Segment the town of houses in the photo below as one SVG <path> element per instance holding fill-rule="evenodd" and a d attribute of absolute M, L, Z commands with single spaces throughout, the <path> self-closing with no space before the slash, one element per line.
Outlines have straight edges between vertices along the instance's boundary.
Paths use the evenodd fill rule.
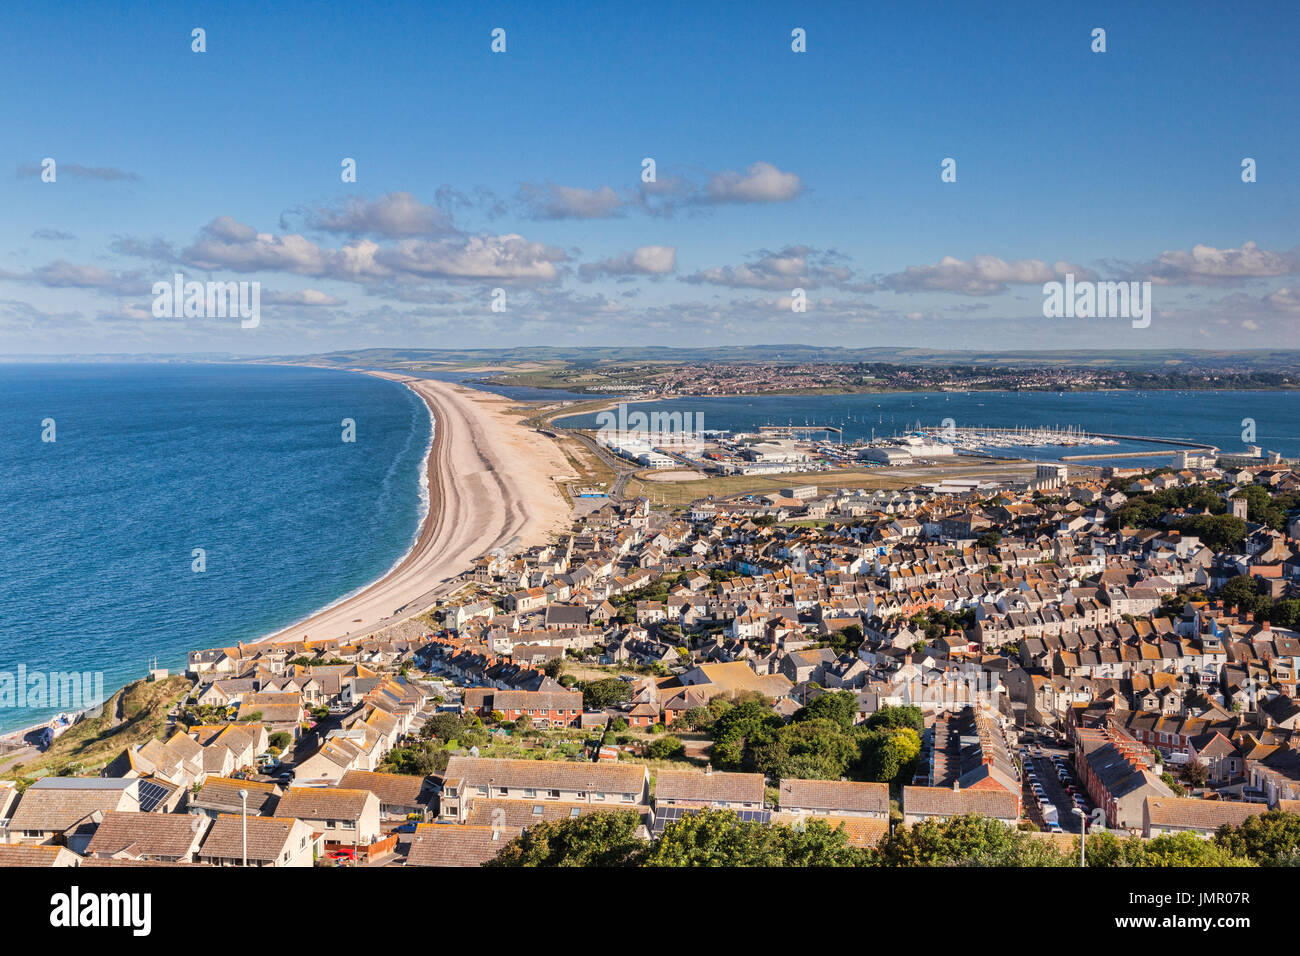
<path fill-rule="evenodd" d="M 414 866 L 480 865 L 530 826 L 606 809 L 633 809 L 649 835 L 701 808 L 727 809 L 769 824 L 819 816 L 844 827 L 854 845 L 873 846 L 890 827 L 972 813 L 1049 832 L 1077 831 L 1079 818 L 1138 836 L 1214 830 L 1267 810 L 1300 807 L 1300 635 L 1215 597 L 1228 581 L 1246 575 L 1273 599 L 1294 597 L 1300 587 L 1300 520 L 1280 532 L 1253 522 L 1235 553 L 1218 552 L 1172 527 L 1118 528 L 1112 518 L 1134 494 L 1213 481 L 1230 513 L 1243 513 L 1235 492 L 1255 483 L 1277 492 L 1300 489 L 1300 477 L 1279 466 L 1225 472 L 1209 467 L 1135 479 L 1125 490 L 1100 478 L 1056 478 L 1017 485 L 878 491 L 802 488 L 659 511 L 644 499 L 605 502 L 544 547 L 482 557 L 463 576 L 463 589 L 429 616 L 366 639 L 214 648 L 190 653 L 188 707 L 204 719 L 172 722 L 162 738 L 129 747 L 93 775 L 44 777 L 23 788 L 0 782 L 0 865 L 103 866 L 151 864 L 295 866 L 343 862 Z M 642 761 L 636 744 L 610 745 L 610 724 L 671 731 L 715 698 L 758 697 L 783 719 L 830 690 L 852 692 L 861 722 L 884 707 L 918 706 L 924 717 L 924 746 L 911 783 L 795 779 L 717 770 L 705 758 L 671 767 Z M 419 775 L 381 771 L 390 752 L 418 736 L 426 720 L 450 713 L 584 732 L 591 743 L 567 761 L 483 757 L 472 747 L 450 755 L 442 772 Z M 570 661 L 625 679 L 625 700 L 589 709 L 580 688 L 556 678 Z M 1204 781 L 1182 796 L 1169 785 L 1169 770 L 1203 766 Z M 1071 785 L 1046 792 L 1029 779 L 1048 760 Z"/>

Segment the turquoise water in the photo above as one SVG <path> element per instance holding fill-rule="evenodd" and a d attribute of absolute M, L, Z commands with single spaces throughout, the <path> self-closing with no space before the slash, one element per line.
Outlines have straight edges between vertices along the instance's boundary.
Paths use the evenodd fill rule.
<path fill-rule="evenodd" d="M 335 371 L 257 366 L 177 365 L 3 365 L 0 373 L 0 675 L 18 671 L 102 671 L 107 693 L 142 675 L 153 657 L 161 667 L 183 668 L 188 650 L 252 639 L 290 624 L 380 577 L 411 548 L 424 512 L 419 476 L 431 433 L 428 409 L 409 389 L 368 375 Z M 20 708 L 0 706 L 0 730 L 26 726 L 67 707 Z M 344 417 L 356 422 L 356 442 L 342 441 Z M 41 441 L 44 419 L 54 419 L 56 442 Z M 205 551 L 205 571 L 194 571 L 194 548 Z"/>
<path fill-rule="evenodd" d="M 1255 443 L 1290 457 L 1300 456 L 1300 392 L 1248 391 L 1109 391 L 1101 392 L 932 392 L 819 396 L 784 396 L 685 398 L 636 404 L 636 410 L 702 414 L 704 429 L 751 430 L 762 424 L 828 424 L 843 427 L 845 441 L 892 436 L 921 424 L 932 429 L 950 417 L 957 427 L 1081 426 L 1085 431 L 1187 439 L 1211 444 L 1231 453 L 1243 448 L 1244 419 L 1254 421 Z M 1121 453 L 1126 450 L 1149 451 L 1159 448 L 1132 442 L 1121 442 L 1115 446 L 1019 449 L 1027 457 L 1050 458 L 1060 454 Z M 561 419 L 556 424 L 569 427 L 596 427 L 595 413 Z M 1154 468 L 1167 461 L 1139 458 L 1098 464 L 1140 464 Z M 1017 448 L 995 449 L 999 455 L 1017 454 Z"/>

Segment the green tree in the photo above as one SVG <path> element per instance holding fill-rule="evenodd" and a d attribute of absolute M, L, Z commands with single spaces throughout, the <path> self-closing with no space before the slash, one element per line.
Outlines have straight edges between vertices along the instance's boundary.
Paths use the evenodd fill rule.
<path fill-rule="evenodd" d="M 1145 842 L 1141 866 L 1166 868 L 1175 867 L 1217 867 L 1254 865 L 1248 860 L 1236 857 L 1231 852 L 1212 841 L 1202 839 L 1199 835 L 1185 832 L 1174 835 L 1162 835 Z"/>
<path fill-rule="evenodd" d="M 739 770 L 752 769 L 752 747 L 769 741 L 784 722 L 765 703 L 755 700 L 748 700 L 732 706 L 723 712 L 714 722 L 712 733 L 714 742 L 711 749 L 712 760 L 724 769 Z"/>
<path fill-rule="evenodd" d="M 882 707 L 869 717 L 865 723 L 866 728 L 874 730 L 886 730 L 904 727 L 910 728 L 920 733 L 924 728 L 924 721 L 921 709 L 915 705 L 893 706 L 886 706 Z"/>
<path fill-rule="evenodd" d="M 1244 540 L 1247 526 L 1243 520 L 1230 515 L 1208 515 L 1183 519 L 1175 524 L 1175 528 L 1182 533 L 1198 537 L 1203 544 L 1215 551 L 1230 552 L 1239 550 Z"/>
<path fill-rule="evenodd" d="M 837 721 L 826 719 L 813 719 L 796 722 L 776 729 L 771 736 L 751 746 L 751 756 L 754 769 L 773 779 L 785 777 L 837 780 L 843 776 L 858 755 L 856 740 Z"/>
<path fill-rule="evenodd" d="M 682 720 L 686 727 L 692 731 L 699 731 L 711 725 L 713 721 L 713 716 L 707 708 L 701 707 L 696 707 L 687 710 L 683 715 Z"/>
<path fill-rule="evenodd" d="M 399 745 L 390 750 L 378 768 L 381 772 L 399 774 L 421 776 L 443 772 L 446 768 L 450 753 L 429 740 L 416 740 L 408 743 Z"/>
<path fill-rule="evenodd" d="M 582 688 L 584 710 L 601 710 L 631 698 L 631 686 L 629 682 L 616 678 L 607 678 L 585 683 Z"/>
<path fill-rule="evenodd" d="M 492 867 L 632 867 L 642 865 L 648 848 L 645 842 L 637 838 L 636 832 L 642 821 L 634 811 L 619 810 L 586 814 L 572 819 L 545 822 L 530 827 L 504 847 L 496 857 L 484 865 Z"/>
<path fill-rule="evenodd" d="M 1247 611 L 1255 613 L 1264 613 L 1272 609 L 1272 601 L 1268 596 L 1260 593 L 1260 579 L 1245 575 L 1239 575 L 1227 581 L 1220 590 L 1218 595 L 1225 607 L 1236 607 L 1241 611 Z"/>
<path fill-rule="evenodd" d="M 734 812 L 722 810 L 705 810 L 689 814 L 669 824 L 646 859 L 649 866 L 698 867 L 753 867 L 782 865 L 781 855 L 769 827 L 757 821 L 740 819 Z"/>
<path fill-rule="evenodd" d="M 794 713 L 793 722 L 824 719 L 831 720 L 846 730 L 853 726 L 858 712 L 857 696 L 851 691 L 842 690 L 821 694 Z"/>
<path fill-rule="evenodd" d="M 1181 773 L 1184 780 L 1190 785 L 1194 787 L 1201 787 L 1205 786 L 1208 780 L 1208 769 L 1204 763 L 1200 761 L 1190 761 L 1182 767 Z"/>
<path fill-rule="evenodd" d="M 450 713 L 438 713 L 424 722 L 419 735 L 426 738 L 435 737 L 444 741 L 458 740 L 465 727 L 465 721 L 458 715 Z"/>
<path fill-rule="evenodd" d="M 1300 815 L 1277 810 L 1273 810 L 1250 818 L 1238 826 L 1225 825 L 1215 835 L 1214 842 L 1235 857 L 1245 857 L 1265 866 L 1276 865 L 1289 859 L 1300 849 Z"/>
<path fill-rule="evenodd" d="M 1087 867 L 1127 867 L 1140 866 L 1144 857 L 1144 844 L 1140 837 L 1133 835 L 1122 838 L 1110 831 L 1099 831 L 1088 834 L 1085 850 Z M 1077 841 L 1072 855 L 1077 859 Z"/>
<path fill-rule="evenodd" d="M 669 735 L 663 735 L 654 740 L 646 747 L 646 754 L 650 759 L 669 760 L 681 759 L 685 754 L 685 746 L 679 738 Z"/>
<path fill-rule="evenodd" d="M 1170 789 L 1176 797 L 1181 797 L 1185 796 L 1186 792 L 1185 788 L 1178 782 L 1172 773 L 1166 771 L 1161 774 L 1161 779 Z"/>
<path fill-rule="evenodd" d="M 943 866 L 966 865 L 993 866 L 1069 866 L 1068 858 L 1047 842 L 1012 828 L 997 820 L 972 814 L 940 820 L 928 820 L 909 826 L 900 826 L 883 838 L 877 848 L 882 864 L 889 866 Z"/>
<path fill-rule="evenodd" d="M 915 762 L 919 755 L 921 746 L 920 735 L 911 727 L 898 727 L 890 730 L 868 730 L 859 737 L 859 768 L 858 775 L 870 781 L 903 784 L 912 776 Z"/>

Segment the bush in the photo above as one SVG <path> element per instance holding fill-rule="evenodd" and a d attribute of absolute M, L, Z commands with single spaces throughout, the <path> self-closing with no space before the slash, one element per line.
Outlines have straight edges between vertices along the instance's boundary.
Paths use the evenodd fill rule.
<path fill-rule="evenodd" d="M 646 756 L 652 759 L 668 760 L 681 759 L 685 754 L 685 746 L 679 738 L 671 735 L 665 735 L 650 742 L 646 749 Z"/>

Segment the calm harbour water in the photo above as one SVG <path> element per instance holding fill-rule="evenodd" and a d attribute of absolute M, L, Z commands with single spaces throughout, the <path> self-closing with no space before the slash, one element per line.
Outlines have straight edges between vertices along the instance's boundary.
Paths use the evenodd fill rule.
<path fill-rule="evenodd" d="M 691 413 L 702 417 L 704 429 L 751 431 L 763 424 L 798 425 L 812 423 L 842 427 L 845 442 L 899 434 L 920 425 L 935 429 L 948 417 L 959 427 L 1081 427 L 1084 431 L 1187 439 L 1214 445 L 1229 452 L 1243 449 L 1243 420 L 1253 420 L 1257 444 L 1290 457 L 1300 456 L 1300 391 L 1100 391 L 1096 392 L 929 392 L 839 395 L 684 398 L 635 404 L 636 410 Z M 1159 450 L 1154 446 L 1122 441 L 1115 446 L 1052 448 L 994 449 L 999 454 L 1053 459 L 1057 455 Z M 596 414 L 560 418 L 557 424 L 570 427 L 596 427 Z M 1160 459 L 1138 459 L 1113 462 L 1159 467 Z"/>

